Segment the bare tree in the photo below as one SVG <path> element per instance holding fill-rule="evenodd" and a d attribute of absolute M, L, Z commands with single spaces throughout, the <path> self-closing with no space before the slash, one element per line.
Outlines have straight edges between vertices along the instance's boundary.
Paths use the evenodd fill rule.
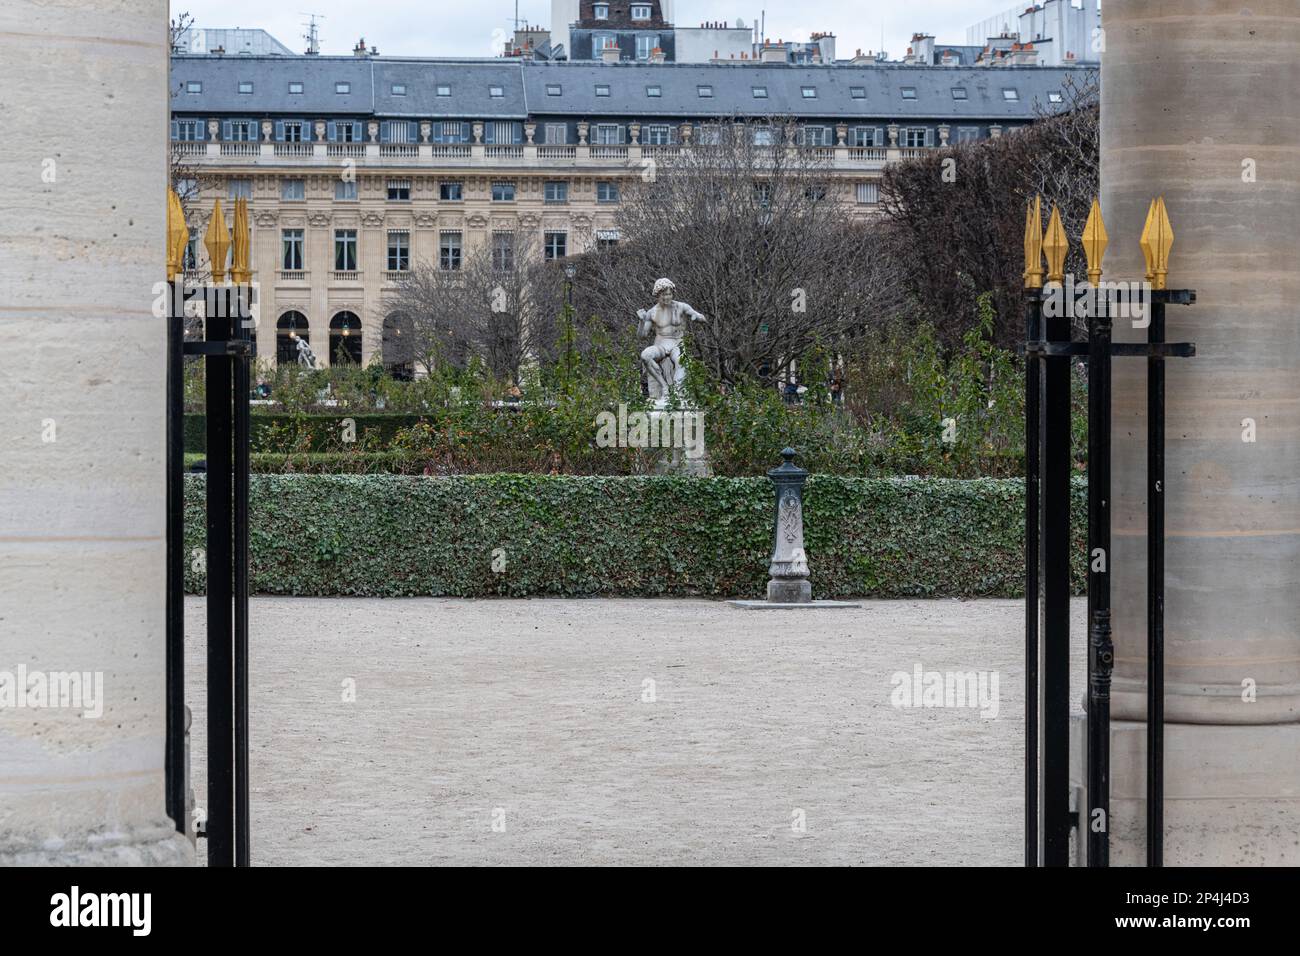
<path fill-rule="evenodd" d="M 701 142 L 657 160 L 641 181 L 629 187 L 616 217 L 621 239 L 616 247 L 594 253 L 583 272 L 581 308 L 615 326 L 634 321 L 636 309 L 646 307 L 654 280 L 665 275 L 676 283 L 680 296 L 707 317 L 707 323 L 694 327 L 688 352 L 719 380 L 730 384 L 745 376 L 773 380 L 816 343 L 833 348 L 896 307 L 895 283 L 876 231 L 856 221 L 831 176 L 827 151 L 795 144 L 797 129 L 790 120 L 732 120 L 701 131 Z"/>
<path fill-rule="evenodd" d="M 496 232 L 488 245 L 469 254 L 458 268 L 441 268 L 445 263 L 417 262 L 381 303 L 395 351 L 384 356 L 386 364 L 415 364 L 427 372 L 443 361 L 460 368 L 476 356 L 497 379 L 516 383 L 522 363 L 553 348 L 557 318 L 563 303 L 562 279 L 556 264 L 543 262 L 536 239 L 522 233 Z"/>

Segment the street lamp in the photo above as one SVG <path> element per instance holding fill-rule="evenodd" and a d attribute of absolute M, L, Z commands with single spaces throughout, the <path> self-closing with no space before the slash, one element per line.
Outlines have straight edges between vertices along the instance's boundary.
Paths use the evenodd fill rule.
<path fill-rule="evenodd" d="M 573 282 L 577 272 L 576 263 L 566 262 L 564 266 L 566 303 L 564 313 L 564 354 L 563 383 L 566 393 L 570 385 L 572 365 L 573 317 Z"/>

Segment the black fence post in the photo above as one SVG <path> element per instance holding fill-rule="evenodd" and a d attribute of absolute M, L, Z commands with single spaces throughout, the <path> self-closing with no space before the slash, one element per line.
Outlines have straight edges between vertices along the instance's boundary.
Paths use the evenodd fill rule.
<path fill-rule="evenodd" d="M 1039 634 L 1038 630 L 1039 598 L 1039 524 L 1040 412 L 1041 364 L 1032 347 L 1041 340 L 1041 298 L 1037 290 L 1027 290 L 1025 313 L 1026 332 L 1025 387 L 1025 671 L 1025 866 L 1038 866 L 1039 739 L 1038 730 L 1039 713 Z"/>
<path fill-rule="evenodd" d="M 166 636 L 166 717 L 165 772 L 166 811 L 173 819 L 179 833 L 187 833 L 187 797 L 184 654 L 184 350 L 185 310 L 184 278 L 179 276 L 169 283 L 169 311 L 167 333 L 166 400 Z"/>

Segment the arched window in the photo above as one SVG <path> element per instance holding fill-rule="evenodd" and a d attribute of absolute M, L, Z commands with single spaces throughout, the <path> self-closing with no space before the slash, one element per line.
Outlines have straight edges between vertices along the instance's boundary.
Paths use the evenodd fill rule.
<path fill-rule="evenodd" d="M 281 316 L 277 323 L 277 347 L 276 354 L 277 364 L 296 364 L 298 360 L 297 338 L 310 343 L 309 324 L 305 315 L 297 311 L 288 311 Z"/>
<path fill-rule="evenodd" d="M 349 311 L 343 311 L 336 314 L 330 321 L 330 356 L 331 364 L 362 364 L 362 329 L 361 322 L 357 315 Z"/>
<path fill-rule="evenodd" d="M 395 379 L 410 380 L 414 378 L 414 359 L 412 329 L 412 324 L 408 316 L 398 313 L 393 313 L 384 318 L 382 330 L 382 359 L 384 366 Z"/>

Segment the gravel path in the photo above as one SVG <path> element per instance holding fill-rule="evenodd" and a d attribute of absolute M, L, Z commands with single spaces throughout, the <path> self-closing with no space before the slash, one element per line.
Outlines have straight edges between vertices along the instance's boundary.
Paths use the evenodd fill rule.
<path fill-rule="evenodd" d="M 1019 864 L 1022 850 L 1023 606 L 1016 601 L 870 601 L 857 610 L 746 611 L 708 600 L 256 599 L 252 600 L 251 763 L 254 861 L 263 864 Z M 991 671 L 998 675 L 999 707 L 995 720 L 969 708 L 895 708 L 891 675 L 920 665 L 927 671 Z M 206 805 L 202 598 L 187 598 L 188 700 L 195 711 L 193 757 L 198 804 Z M 1076 702 L 1083 684 L 1083 604 L 1074 603 Z M 343 700 L 348 681 L 355 685 L 355 701 Z"/>

